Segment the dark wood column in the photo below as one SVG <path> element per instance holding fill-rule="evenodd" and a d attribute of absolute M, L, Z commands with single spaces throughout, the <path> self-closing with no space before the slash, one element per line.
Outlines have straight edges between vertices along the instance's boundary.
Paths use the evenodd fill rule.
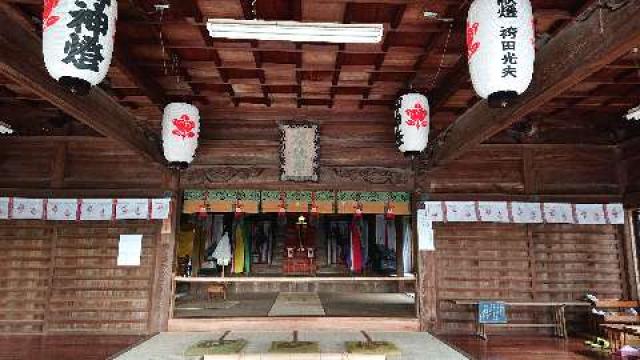
<path fill-rule="evenodd" d="M 412 236 L 415 250 L 417 255 L 416 270 L 417 279 L 416 280 L 416 300 L 418 317 L 421 331 L 432 331 L 437 325 L 437 304 L 436 281 L 437 276 L 436 259 L 436 251 L 429 251 L 419 250 L 418 242 L 417 219 L 417 207 L 421 200 L 419 193 L 414 193 L 412 197 L 412 210 L 413 218 L 412 222 L 413 232 Z"/>
<path fill-rule="evenodd" d="M 181 194 L 179 191 L 179 173 L 172 173 L 166 176 L 165 181 L 166 186 L 171 192 L 172 205 L 170 215 L 158 236 L 158 243 L 155 254 L 154 279 L 151 301 L 151 307 L 149 323 L 149 332 L 168 331 L 168 322 L 172 310 L 173 286 L 175 255 L 176 234 L 178 233 L 179 220 L 181 211 Z"/>

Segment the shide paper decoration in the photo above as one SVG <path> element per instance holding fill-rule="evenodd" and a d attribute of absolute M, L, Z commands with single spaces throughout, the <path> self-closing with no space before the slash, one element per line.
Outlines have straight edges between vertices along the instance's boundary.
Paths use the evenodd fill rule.
<path fill-rule="evenodd" d="M 200 117 L 198 109 L 193 105 L 185 103 L 172 103 L 165 106 L 162 123 L 162 132 L 164 156 L 169 162 L 169 166 L 173 168 L 184 169 L 192 162 L 197 148 L 200 129 Z"/>
<path fill-rule="evenodd" d="M 111 61 L 116 27 L 117 9 L 117 0 L 45 0 L 43 14 L 43 52 L 45 65 L 50 75 L 62 85 L 67 88 L 73 93 L 80 95 L 86 95 L 92 86 L 99 84 L 106 77 Z"/>
<path fill-rule="evenodd" d="M 538 223 L 561 224 L 587 224 L 591 225 L 606 224 L 624 224 L 624 210 L 622 204 L 617 203 L 611 204 L 580 204 L 558 203 L 515 202 L 501 201 L 425 201 L 422 215 L 425 221 L 434 222 L 480 222 L 533 224 Z"/>
<path fill-rule="evenodd" d="M 311 123 L 306 122 L 294 124 L 280 124 L 281 140 L 280 156 L 281 168 L 281 181 L 296 181 L 301 182 L 308 181 L 317 182 L 319 177 L 318 175 L 319 163 L 319 134 L 318 125 Z"/>
<path fill-rule="evenodd" d="M 61 221 L 101 221 L 138 219 L 143 220 L 163 220 L 169 217 L 171 202 L 170 198 L 144 199 L 37 199 L 13 197 L 1 197 L 0 202 L 0 220 L 38 220 Z"/>
<path fill-rule="evenodd" d="M 475 0 L 470 7 L 467 20 L 467 27 L 466 34 L 469 68 L 473 86 L 477 94 L 488 101 L 490 107 L 506 107 L 517 96 L 523 93 L 528 87 L 532 79 L 535 54 L 535 41 L 534 22 L 530 0 Z"/>
<path fill-rule="evenodd" d="M 430 124 L 430 117 L 428 100 L 425 96 L 418 93 L 408 93 L 399 97 L 395 106 L 395 115 L 396 125 L 395 129 L 396 139 L 396 143 L 400 151 L 408 155 L 414 155 L 423 151 L 427 147 Z"/>

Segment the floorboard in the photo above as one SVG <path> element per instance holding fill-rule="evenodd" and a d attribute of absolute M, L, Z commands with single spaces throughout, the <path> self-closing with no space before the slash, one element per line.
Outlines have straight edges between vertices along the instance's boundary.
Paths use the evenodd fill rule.
<path fill-rule="evenodd" d="M 88 335 L 12 335 L 8 336 L 0 336 L 0 360 L 103 360 L 108 359 L 146 338 L 141 336 Z"/>
<path fill-rule="evenodd" d="M 490 336 L 487 342 L 473 336 L 437 336 L 443 341 L 464 353 L 472 359 L 481 360 L 560 360 L 580 360 L 603 359 L 613 359 L 609 355 L 589 350 L 583 344 L 584 339 L 571 338 L 565 341 L 557 338 L 538 336 L 533 337 L 525 336 Z"/>

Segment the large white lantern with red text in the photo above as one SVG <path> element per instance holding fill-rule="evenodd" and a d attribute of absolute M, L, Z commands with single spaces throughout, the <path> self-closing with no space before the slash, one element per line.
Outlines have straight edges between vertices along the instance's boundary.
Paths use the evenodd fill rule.
<path fill-rule="evenodd" d="M 44 0 L 43 21 L 43 53 L 45 65 L 50 75 L 62 85 L 75 94 L 84 95 L 88 93 L 91 87 L 100 83 L 105 77 L 108 71 L 112 57 L 117 15 L 117 0 Z"/>
<path fill-rule="evenodd" d="M 164 155 L 171 167 L 183 169 L 187 167 L 193 160 L 197 148 L 200 128 L 200 117 L 198 109 L 193 105 L 185 103 L 172 103 L 165 106 L 162 123 L 162 134 Z"/>
<path fill-rule="evenodd" d="M 395 106 L 395 115 L 396 125 L 395 129 L 396 137 L 396 142 L 400 151 L 406 154 L 415 154 L 423 151 L 427 147 L 430 123 L 428 99 L 423 95 L 418 93 L 408 93 L 399 97 Z"/>
<path fill-rule="evenodd" d="M 530 0 L 475 0 L 470 7 L 467 20 L 466 38 L 470 73 L 473 86 L 477 94 L 488 101 L 490 107 L 506 107 L 516 97 L 526 91 L 532 79 L 535 55 L 535 41 L 534 20 Z"/>

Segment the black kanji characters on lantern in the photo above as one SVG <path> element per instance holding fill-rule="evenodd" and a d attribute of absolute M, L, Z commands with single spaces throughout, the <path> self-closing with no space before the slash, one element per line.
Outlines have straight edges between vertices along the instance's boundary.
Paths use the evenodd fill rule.
<path fill-rule="evenodd" d="M 66 41 L 64 51 L 67 56 L 62 61 L 65 63 L 71 63 L 78 69 L 98 72 L 100 63 L 105 60 L 102 54 L 103 46 L 99 43 L 100 36 L 104 36 L 108 33 L 109 19 L 105 11 L 106 7 L 111 5 L 111 0 L 101 0 L 96 2 L 93 10 L 89 9 L 86 2 L 82 0 L 76 0 L 75 4 L 79 9 L 68 13 L 73 17 L 66 27 L 73 29 L 68 40 Z M 83 34 L 83 27 L 89 34 Z"/>
<path fill-rule="evenodd" d="M 499 17 L 504 18 L 516 18 L 518 14 L 517 4 L 517 0 L 497 0 L 498 9 L 498 13 Z"/>
<path fill-rule="evenodd" d="M 502 39 L 502 43 L 501 41 L 503 53 L 502 64 L 506 65 L 502 70 L 502 79 L 510 76 L 516 78 L 517 76 L 517 68 L 511 65 L 517 65 L 518 56 L 515 52 L 518 28 L 513 26 L 507 27 L 500 27 L 500 33 L 499 35 Z"/>

